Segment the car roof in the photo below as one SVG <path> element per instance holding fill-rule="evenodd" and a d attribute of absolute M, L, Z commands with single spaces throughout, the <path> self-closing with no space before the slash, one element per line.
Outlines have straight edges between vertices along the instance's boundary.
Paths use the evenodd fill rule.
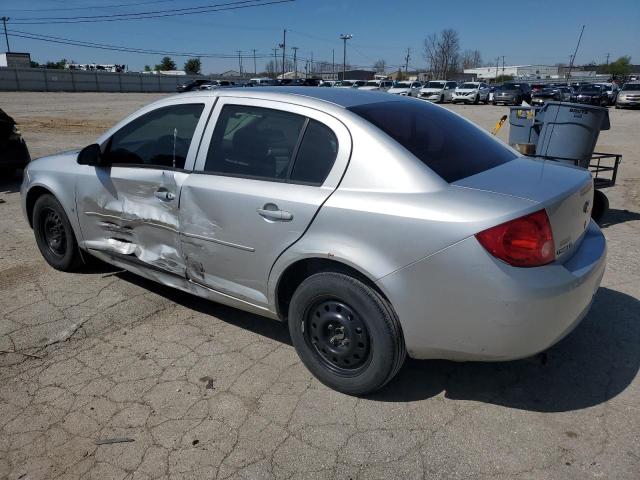
<path fill-rule="evenodd" d="M 330 89 L 319 87 L 273 86 L 275 87 L 243 88 L 238 88 L 210 91 L 181 93 L 175 98 L 184 98 L 190 96 L 196 97 L 201 96 L 238 97 L 262 99 L 286 102 L 295 99 L 298 103 L 302 102 L 310 106 L 320 103 L 328 103 L 345 108 L 353 107 L 359 105 L 382 102 L 407 100 L 381 92 L 363 91 L 356 89 Z"/>

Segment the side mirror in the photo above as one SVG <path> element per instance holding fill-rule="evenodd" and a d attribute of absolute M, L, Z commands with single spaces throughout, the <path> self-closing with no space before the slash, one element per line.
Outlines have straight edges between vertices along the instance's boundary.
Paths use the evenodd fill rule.
<path fill-rule="evenodd" d="M 77 163 L 81 165 L 99 166 L 103 166 L 103 159 L 101 150 L 99 144 L 91 144 L 80 151 L 77 158 Z"/>

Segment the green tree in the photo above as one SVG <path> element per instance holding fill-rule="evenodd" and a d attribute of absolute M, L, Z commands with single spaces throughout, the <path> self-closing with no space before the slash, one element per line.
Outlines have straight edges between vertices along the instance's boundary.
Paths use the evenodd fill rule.
<path fill-rule="evenodd" d="M 624 77 L 631 73 L 631 56 L 623 56 L 612 62 L 606 67 L 605 71 L 613 76 L 617 76 Z"/>
<path fill-rule="evenodd" d="M 149 65 L 145 65 L 144 67 L 144 71 L 146 72 L 150 72 L 151 71 L 151 67 Z"/>
<path fill-rule="evenodd" d="M 55 62 L 51 61 L 47 61 L 45 65 L 45 68 L 50 69 L 64 69 L 65 65 L 67 64 L 67 60 L 66 59 L 62 59 L 61 61 Z"/>
<path fill-rule="evenodd" d="M 156 65 L 155 68 L 156 71 L 163 71 L 176 70 L 176 65 L 174 61 L 168 56 L 166 56 L 162 58 L 161 63 Z"/>
<path fill-rule="evenodd" d="M 187 74 L 192 74 L 196 75 L 201 73 L 201 60 L 198 58 L 189 58 L 185 63 L 183 68 Z"/>

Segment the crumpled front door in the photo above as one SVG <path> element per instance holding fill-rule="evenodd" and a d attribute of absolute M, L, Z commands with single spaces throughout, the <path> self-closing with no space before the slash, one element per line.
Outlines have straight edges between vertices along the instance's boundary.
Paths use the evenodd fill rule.
<path fill-rule="evenodd" d="M 132 261 L 141 262 L 153 268 L 184 276 L 185 268 L 180 250 L 178 205 L 181 185 L 189 177 L 187 173 L 163 169 L 119 166 L 108 168 L 96 168 L 95 178 L 85 178 L 77 182 L 76 193 L 79 218 L 84 239 L 84 246 L 88 249 L 116 255 Z"/>

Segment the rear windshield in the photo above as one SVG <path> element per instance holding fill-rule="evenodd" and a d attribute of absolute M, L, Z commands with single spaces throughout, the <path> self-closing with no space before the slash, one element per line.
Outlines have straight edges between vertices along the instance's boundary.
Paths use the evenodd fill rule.
<path fill-rule="evenodd" d="M 476 174 L 513 160 L 517 155 L 506 146 L 490 137 L 478 127 L 445 109 L 424 102 L 404 101 L 391 101 L 354 106 L 349 109 L 380 129 L 399 143 L 446 181 L 450 183 Z"/>
<path fill-rule="evenodd" d="M 622 88 L 623 91 L 636 91 L 640 90 L 640 83 L 626 83 Z"/>

